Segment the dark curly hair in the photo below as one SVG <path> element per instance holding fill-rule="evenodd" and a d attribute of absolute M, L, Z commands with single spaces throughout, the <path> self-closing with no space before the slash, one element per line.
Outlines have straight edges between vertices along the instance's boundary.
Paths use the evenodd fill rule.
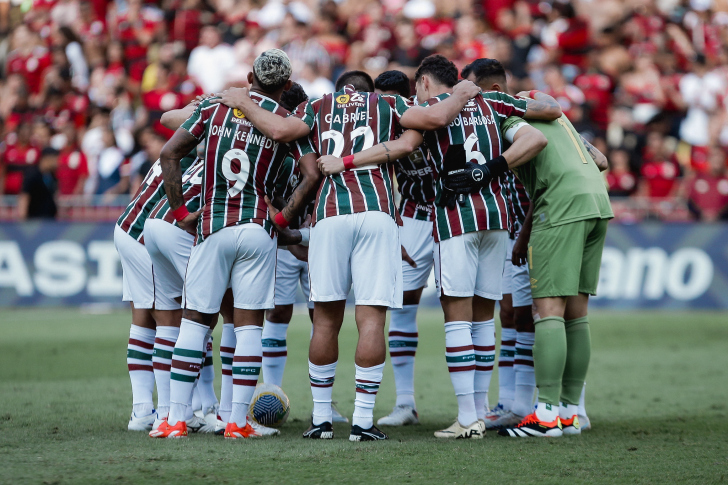
<path fill-rule="evenodd" d="M 443 56 L 438 54 L 434 54 L 425 58 L 420 65 L 415 74 L 415 81 L 418 82 L 425 75 L 430 75 L 436 81 L 448 87 L 453 87 L 458 81 L 458 70 L 454 63 Z"/>

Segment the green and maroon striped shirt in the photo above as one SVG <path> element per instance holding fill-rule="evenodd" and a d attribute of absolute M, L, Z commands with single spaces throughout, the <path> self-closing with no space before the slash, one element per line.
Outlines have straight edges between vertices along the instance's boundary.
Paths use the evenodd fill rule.
<path fill-rule="evenodd" d="M 293 114 L 303 120 L 311 130 L 309 138 L 316 152 L 321 155 L 346 156 L 360 152 L 380 143 L 395 139 L 401 131 L 399 119 L 410 106 L 405 98 L 398 96 L 380 95 L 373 93 L 357 92 L 353 86 L 347 85 L 342 90 L 315 100 L 302 103 Z M 326 177 L 321 183 L 315 201 L 314 222 L 329 217 L 368 211 L 381 211 L 391 215 L 398 222 L 399 216 L 393 197 L 393 167 L 390 163 L 381 165 L 362 167 Z"/>
<path fill-rule="evenodd" d="M 530 204 L 530 199 L 523 185 L 513 171 L 509 171 L 504 174 L 504 179 L 507 197 L 506 198 L 508 204 L 511 227 L 511 238 L 519 234 L 523 226 Z"/>
<path fill-rule="evenodd" d="M 401 216 L 426 221 L 435 221 L 434 204 L 436 195 L 435 185 L 437 170 L 432 160 L 428 158 L 424 149 L 420 147 L 405 158 L 397 160 L 394 164 L 398 187 L 401 197 L 399 209 Z"/>
<path fill-rule="evenodd" d="M 443 167 L 444 156 L 451 145 L 463 144 L 469 161 L 482 164 L 501 155 L 503 148 L 500 130 L 501 124 L 510 116 L 523 116 L 526 111 L 526 100 L 495 91 L 483 92 L 468 102 L 451 124 L 438 130 L 426 132 L 424 138 L 439 174 L 445 173 L 449 167 Z M 484 230 L 508 229 L 509 221 L 507 205 L 501 179 L 496 177 L 490 185 L 468 195 L 463 206 L 459 204 L 453 209 L 436 205 L 435 210 L 436 229 L 435 238 L 440 241 L 466 233 Z M 450 94 L 445 93 L 426 101 L 423 106 L 433 105 L 447 98 Z M 440 198 L 442 184 L 438 181 L 437 192 Z"/>
<path fill-rule="evenodd" d="M 201 203 L 201 192 L 204 167 L 204 163 L 202 159 L 197 159 L 193 165 L 183 174 L 182 179 L 183 184 L 182 189 L 186 208 L 191 213 L 195 212 L 200 209 Z M 156 204 L 150 213 L 149 218 L 156 219 L 161 219 L 178 227 L 179 226 L 173 214 L 166 195 Z"/>

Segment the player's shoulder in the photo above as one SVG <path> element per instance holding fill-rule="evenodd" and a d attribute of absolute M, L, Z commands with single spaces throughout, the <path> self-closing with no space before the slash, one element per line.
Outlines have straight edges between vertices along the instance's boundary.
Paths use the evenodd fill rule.
<path fill-rule="evenodd" d="M 290 113 L 288 110 L 281 106 L 279 102 L 265 95 L 251 91 L 250 96 L 260 107 L 269 111 L 282 117 L 287 117 Z"/>
<path fill-rule="evenodd" d="M 442 94 L 432 97 L 424 101 L 425 102 L 420 103 L 420 106 L 427 107 L 427 106 L 431 106 L 440 102 L 448 98 L 451 94 L 449 93 L 442 93 Z"/>

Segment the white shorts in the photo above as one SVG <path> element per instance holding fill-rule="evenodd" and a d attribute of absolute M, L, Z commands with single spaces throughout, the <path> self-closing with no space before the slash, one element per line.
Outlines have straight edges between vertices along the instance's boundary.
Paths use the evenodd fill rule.
<path fill-rule="evenodd" d="M 307 263 L 298 259 L 289 251 L 283 248 L 278 248 L 277 253 L 275 291 L 275 305 L 290 305 L 295 303 L 298 284 L 300 283 L 301 287 L 309 308 L 313 308 L 313 302 L 310 301 L 310 291 L 308 265 Z"/>
<path fill-rule="evenodd" d="M 476 295 L 485 299 L 496 300 L 502 300 L 502 284 L 504 265 L 506 257 L 508 234 L 506 230 L 485 230 L 465 234 L 447 239 L 436 244 L 434 261 L 435 271 L 435 279 L 439 295 L 458 297 L 472 297 Z"/>
<path fill-rule="evenodd" d="M 505 264 L 503 276 L 503 294 L 512 294 L 513 307 L 523 307 L 532 305 L 532 300 L 530 278 L 527 263 L 520 267 L 512 264 L 512 255 L 515 239 L 509 239 L 508 243 L 507 258 Z"/>
<path fill-rule="evenodd" d="M 152 262 L 154 281 L 154 295 L 155 309 L 162 310 L 176 310 L 181 308 L 181 304 L 174 299 L 183 295 L 184 280 L 190 253 L 194 244 L 194 236 L 176 226 L 160 219 L 147 219 L 144 228 L 144 237 L 145 245 Z"/>
<path fill-rule="evenodd" d="M 325 302 L 345 300 L 353 285 L 355 305 L 384 306 L 394 308 L 402 308 L 402 275 L 401 252 L 398 226 L 387 213 L 376 211 L 368 211 L 359 213 L 329 217 L 317 222 L 311 231 L 309 250 L 309 268 L 311 287 L 311 302 Z"/>
<path fill-rule="evenodd" d="M 434 260 L 433 257 L 434 241 L 433 232 L 433 222 L 429 221 L 422 221 L 407 217 L 402 217 L 403 225 L 400 229 L 400 238 L 401 244 L 405 249 L 410 257 L 415 261 L 417 267 L 413 268 L 408 262 L 402 260 L 403 286 L 403 291 L 408 291 L 415 290 L 426 287 L 429 276 L 432 269 Z"/>
<path fill-rule="evenodd" d="M 185 281 L 185 302 L 186 308 L 203 313 L 211 314 L 219 311 L 222 299 L 228 287 L 232 288 L 235 308 L 250 310 L 274 309 L 275 275 L 277 240 L 255 222 L 223 228 L 192 248 Z"/>
<path fill-rule="evenodd" d="M 123 289 L 122 301 L 132 301 L 136 309 L 152 309 L 154 302 L 154 292 L 152 263 L 145 246 L 116 225 L 114 231 L 114 243 L 121 261 L 123 273 L 122 279 Z"/>

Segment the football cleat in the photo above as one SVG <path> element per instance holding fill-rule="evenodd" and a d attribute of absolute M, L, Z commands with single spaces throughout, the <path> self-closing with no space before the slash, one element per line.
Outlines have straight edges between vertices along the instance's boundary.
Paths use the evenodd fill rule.
<path fill-rule="evenodd" d="M 205 423 L 196 431 L 199 433 L 215 433 L 217 426 L 217 406 L 210 406 L 204 413 L 204 417 L 202 419 Z"/>
<path fill-rule="evenodd" d="M 484 435 L 483 425 L 479 420 L 467 426 L 462 426 L 457 420 L 454 424 L 445 429 L 437 431 L 433 434 L 438 438 L 449 439 L 482 439 Z"/>
<path fill-rule="evenodd" d="M 498 429 L 512 427 L 518 424 L 523 420 L 523 416 L 517 415 L 510 411 L 508 411 L 495 420 L 493 421 L 487 421 L 485 424 L 486 429 Z"/>
<path fill-rule="evenodd" d="M 249 424 L 252 428 L 254 432 L 247 437 L 257 437 L 276 436 L 280 434 L 280 430 L 275 428 L 267 427 L 258 423 L 253 420 L 248 420 Z"/>
<path fill-rule="evenodd" d="M 499 436 L 521 438 L 530 437 L 561 437 L 563 433 L 561 423 L 558 415 L 554 421 L 548 422 L 540 421 L 535 412 L 523 419 L 517 426 L 508 428 L 503 428 L 498 431 Z"/>
<path fill-rule="evenodd" d="M 339 411 L 336 406 L 336 402 L 332 401 L 331 406 L 332 412 L 333 422 L 340 423 L 349 423 L 349 422 L 348 418 L 342 415 Z"/>
<path fill-rule="evenodd" d="M 153 427 L 156 417 L 156 413 L 154 410 L 150 415 L 141 417 L 137 417 L 132 411 L 128 424 L 127 429 L 130 431 L 143 431 L 148 432 L 153 429 Z"/>
<path fill-rule="evenodd" d="M 581 413 L 578 417 L 581 431 L 587 431 L 591 429 L 591 425 L 590 420 L 586 415 L 581 415 Z"/>
<path fill-rule="evenodd" d="M 219 414 L 216 418 L 216 422 L 214 434 L 217 435 L 224 435 L 225 430 L 228 423 L 224 421 L 220 418 Z"/>
<path fill-rule="evenodd" d="M 377 421 L 377 425 L 384 426 L 403 426 L 411 424 L 419 424 L 418 413 L 413 407 L 405 405 L 400 405 L 394 407 L 392 412 L 387 416 L 381 418 Z"/>
<path fill-rule="evenodd" d="M 149 432 L 149 436 L 153 438 L 183 438 L 188 436 L 187 426 L 185 421 L 178 421 L 175 426 L 170 426 L 166 417 L 159 426 L 159 427 Z"/>
<path fill-rule="evenodd" d="M 486 423 L 487 430 L 492 428 L 488 427 L 487 428 L 487 424 L 496 420 L 502 416 L 507 412 L 500 403 L 497 406 L 487 411 L 484 420 Z"/>
<path fill-rule="evenodd" d="M 565 419 L 560 417 L 562 427 L 562 431 L 564 435 L 577 435 L 581 434 L 580 423 L 577 415 L 574 415 L 570 418 Z"/>
<path fill-rule="evenodd" d="M 233 422 L 229 422 L 226 426 L 224 433 L 225 439 L 241 439 L 250 437 L 255 432 L 249 422 L 246 421 L 246 425 L 242 427 L 237 426 L 237 424 Z"/>
<path fill-rule="evenodd" d="M 387 440 L 389 436 L 380 430 L 377 427 L 373 426 L 368 429 L 364 429 L 357 425 L 353 425 L 350 432 L 349 441 L 355 442 L 360 441 L 372 441 Z"/>
<path fill-rule="evenodd" d="M 303 438 L 318 439 L 333 439 L 334 433 L 332 423 L 328 422 L 324 422 L 318 425 L 311 424 L 309 428 L 303 433 Z"/>
<path fill-rule="evenodd" d="M 203 432 L 200 430 L 207 424 L 205 420 L 197 415 L 198 414 L 193 414 L 192 418 L 186 420 L 187 429 L 191 433 Z"/>

